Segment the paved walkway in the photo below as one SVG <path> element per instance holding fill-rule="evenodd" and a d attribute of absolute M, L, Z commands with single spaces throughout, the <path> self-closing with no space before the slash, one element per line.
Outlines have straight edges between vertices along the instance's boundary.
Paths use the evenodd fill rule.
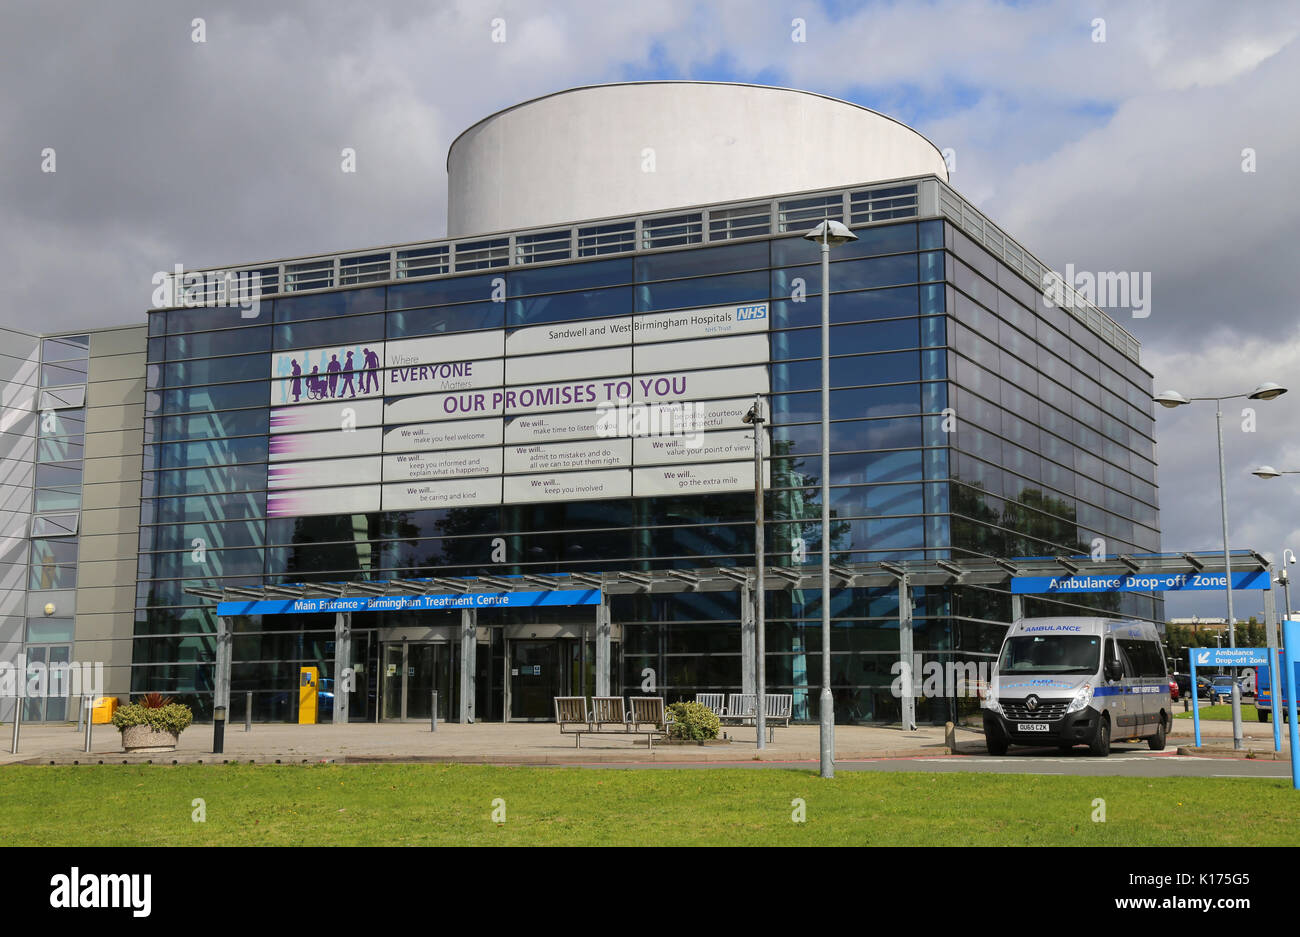
<path fill-rule="evenodd" d="M 620 733 L 583 737 L 581 748 L 575 748 L 573 736 L 561 736 L 555 724 L 440 724 L 435 734 L 424 724 L 316 725 L 256 724 L 246 733 L 241 723 L 227 727 L 223 755 L 212 755 L 212 725 L 198 724 L 183 733 L 176 753 L 127 755 L 121 749 L 119 732 L 111 726 L 95 725 L 92 754 L 84 753 L 84 735 L 71 726 L 22 726 L 19 754 L 9 754 L 12 725 L 0 726 L 0 764 L 183 762 L 249 761 L 260 763 L 347 762 L 447 762 L 507 764 L 562 764 L 645 761 L 711 763 L 763 761 L 794 762 L 819 760 L 819 726 L 807 724 L 775 729 L 775 740 L 759 753 L 752 728 L 723 727 L 730 741 L 707 745 L 658 743 L 648 752 L 644 740 Z M 947 754 L 943 727 L 923 726 L 910 733 L 897 726 L 836 726 L 836 761 Z M 1232 723 L 1202 720 L 1202 736 L 1207 748 L 1231 745 Z M 1249 720 L 1243 726 L 1247 747 L 1272 750 L 1272 726 Z M 956 728 L 958 754 L 985 754 L 983 732 L 967 727 Z M 1189 746 L 1194 731 L 1190 720 L 1176 719 L 1170 737 L 1171 746 Z"/>
<path fill-rule="evenodd" d="M 705 745 L 656 743 L 649 752 L 644 741 L 622 733 L 584 737 L 578 749 L 572 735 L 561 736 L 555 724 L 440 724 L 435 734 L 427 724 L 364 724 L 305 726 L 257 723 L 246 733 L 241 723 L 227 728 L 223 755 L 212 755 L 212 725 L 198 724 L 183 732 L 176 753 L 127 755 L 121 751 L 119 731 L 111 726 L 95 725 L 92 754 L 84 753 L 84 736 L 71 727 L 22 726 L 19 755 L 8 753 L 12 725 L 0 727 L 0 763 L 144 762 L 253 761 L 258 763 L 347 762 L 449 762 L 511 764 L 564 764 L 602 762 L 653 761 L 659 762 L 814 761 L 819 759 L 819 726 L 809 724 L 775 729 L 775 740 L 759 753 L 753 729 L 725 727 L 729 742 Z M 925 726 L 912 733 L 897 727 L 840 726 L 836 728 L 837 760 L 946 754 L 943 727 Z M 958 729 L 959 746 L 982 749 L 982 734 L 968 729 Z"/>

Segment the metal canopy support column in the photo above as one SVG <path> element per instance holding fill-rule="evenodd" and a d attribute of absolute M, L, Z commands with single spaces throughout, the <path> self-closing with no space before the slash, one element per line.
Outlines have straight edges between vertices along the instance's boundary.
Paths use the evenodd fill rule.
<path fill-rule="evenodd" d="M 609 605 L 602 589 L 602 600 L 597 607 L 595 647 L 596 687 L 595 696 L 610 696 L 611 658 L 611 622 Z"/>
<path fill-rule="evenodd" d="M 755 608 L 752 601 L 753 591 L 750 585 L 747 583 L 740 586 L 741 633 L 742 693 L 747 695 L 755 693 L 756 676 L 755 671 Z"/>
<path fill-rule="evenodd" d="M 461 620 L 461 650 L 459 722 L 463 724 L 472 724 L 474 720 L 474 707 L 476 695 L 477 609 L 462 609 Z"/>
<path fill-rule="evenodd" d="M 334 724 L 347 724 L 349 717 L 349 699 L 355 683 L 351 665 L 351 612 L 335 612 L 335 641 L 334 682 L 335 690 L 332 720 Z"/>
<path fill-rule="evenodd" d="M 908 674 L 911 678 L 904 681 L 902 700 L 902 725 L 908 732 L 916 729 L 915 689 L 918 685 L 922 675 L 913 672 L 913 609 L 911 597 L 911 586 L 909 577 L 905 575 L 898 579 L 899 631 L 899 652 L 904 674 Z"/>
<path fill-rule="evenodd" d="M 216 670 L 214 680 L 214 716 L 219 709 L 223 715 L 229 710 L 232 637 L 229 619 L 223 616 L 217 616 L 216 657 Z M 214 719 L 214 753 L 222 753 L 223 749 L 224 720 Z"/>
<path fill-rule="evenodd" d="M 1011 594 L 1011 624 L 1023 618 L 1023 599 L 1021 595 L 1017 594 Z"/>

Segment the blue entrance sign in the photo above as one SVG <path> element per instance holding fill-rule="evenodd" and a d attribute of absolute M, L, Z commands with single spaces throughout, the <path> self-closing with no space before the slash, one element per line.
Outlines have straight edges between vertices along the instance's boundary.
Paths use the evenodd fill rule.
<path fill-rule="evenodd" d="M 1270 662 L 1268 649 L 1262 648 L 1197 648 L 1190 651 L 1194 658 L 1194 664 L 1198 667 L 1249 667 L 1268 666 Z"/>
<path fill-rule="evenodd" d="M 1226 583 L 1224 573 L 1201 573 L 1101 575 L 1081 573 L 1067 576 L 1018 576 L 1011 579 L 1012 594 L 1036 594 L 1069 593 L 1183 591 L 1224 590 Z M 1271 578 L 1266 570 L 1234 572 L 1232 576 L 1234 590 L 1269 590 L 1272 586 Z"/>
<path fill-rule="evenodd" d="M 426 595 L 362 596 L 340 598 L 228 601 L 217 603 L 218 616 L 267 615 L 309 613 L 465 609 L 519 607 L 599 605 L 602 599 L 601 589 L 489 593 L 459 593 Z"/>

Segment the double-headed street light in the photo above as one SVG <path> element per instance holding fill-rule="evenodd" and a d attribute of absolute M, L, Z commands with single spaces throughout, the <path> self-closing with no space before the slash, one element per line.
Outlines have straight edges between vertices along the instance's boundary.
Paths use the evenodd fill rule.
<path fill-rule="evenodd" d="M 1168 390 L 1154 396 L 1154 401 L 1169 409 L 1201 400 L 1212 400 L 1216 402 L 1216 410 L 1221 506 L 1221 514 L 1225 569 L 1225 586 L 1230 647 L 1235 648 L 1235 625 L 1231 562 L 1229 545 L 1226 482 L 1222 425 L 1223 417 L 1221 404 L 1223 400 L 1243 398 L 1266 401 L 1275 399 L 1288 391 L 1285 387 L 1272 382 L 1265 382 L 1248 394 L 1227 395 L 1219 397 L 1210 396 L 1189 398 L 1176 391 Z M 1241 717 L 1240 688 L 1234 678 L 1232 693 L 1232 705 L 1234 749 L 1243 748 L 1243 730 Z"/>
<path fill-rule="evenodd" d="M 831 534 L 830 523 L 830 467 L 829 412 L 830 377 L 829 256 L 830 248 L 856 240 L 856 236 L 843 223 L 827 218 L 802 237 L 821 245 L 822 306 L 821 313 L 821 405 L 821 534 L 822 688 L 820 698 L 820 777 L 834 778 L 834 716 L 831 686 L 830 567 Z"/>
<path fill-rule="evenodd" d="M 1295 552 L 1289 548 L 1283 550 L 1283 559 L 1279 574 L 1279 578 L 1283 586 L 1284 593 L 1285 613 L 1284 620 L 1291 620 L 1291 608 L 1289 598 L 1289 576 L 1287 566 L 1297 562 Z M 1300 474 L 1300 470 L 1278 470 L 1270 465 L 1262 465 L 1251 471 L 1254 475 L 1264 480 L 1268 480 L 1289 474 Z"/>

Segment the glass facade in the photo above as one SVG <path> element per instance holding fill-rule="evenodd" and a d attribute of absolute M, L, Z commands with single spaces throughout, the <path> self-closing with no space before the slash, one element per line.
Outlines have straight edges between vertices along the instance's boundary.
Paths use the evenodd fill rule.
<path fill-rule="evenodd" d="M 215 620 L 211 602 L 185 594 L 184 588 L 430 576 L 660 569 L 753 564 L 753 493 L 744 492 L 296 517 L 267 516 L 272 352 L 755 302 L 769 302 L 772 475 L 766 503 L 769 563 L 820 563 L 820 271 L 817 245 L 786 236 L 531 268 L 502 270 L 264 300 L 255 319 L 214 307 L 150 312 L 133 692 L 166 691 L 210 714 Z M 1149 374 L 1064 310 L 1046 308 L 1032 286 L 941 219 L 858 227 L 857 241 L 831 252 L 831 549 L 836 563 L 1086 552 L 1102 537 L 1108 554 L 1159 550 Z M 614 685 L 637 686 L 648 667 L 669 699 L 740 690 L 739 593 L 611 596 L 612 619 L 622 627 Z M 897 590 L 846 589 L 832 592 L 834 689 L 838 721 L 897 720 L 900 706 L 889 690 L 898 650 Z M 290 718 L 298 666 L 318 666 L 326 680 L 334 677 L 332 615 L 236 618 L 231 716 L 242 719 L 243 691 L 254 691 L 254 718 Z M 926 660 L 994 654 L 1011 607 L 1006 591 L 949 586 L 916 590 L 915 648 Z M 793 692 L 796 718 L 815 719 L 822 652 L 818 591 L 768 593 L 768 692 Z M 496 635 L 480 653 L 480 716 L 501 718 Z M 398 625 L 397 616 L 356 615 L 352 624 L 370 675 L 382 665 L 373 629 Z M 482 612 L 479 625 L 590 620 L 590 610 L 524 612 Z M 922 699 L 920 718 L 949 719 L 954 701 Z M 1150 596 L 1128 596 L 1122 610 L 1151 618 L 1158 612 Z M 380 702 L 374 687 L 351 718 L 369 721 Z"/>

